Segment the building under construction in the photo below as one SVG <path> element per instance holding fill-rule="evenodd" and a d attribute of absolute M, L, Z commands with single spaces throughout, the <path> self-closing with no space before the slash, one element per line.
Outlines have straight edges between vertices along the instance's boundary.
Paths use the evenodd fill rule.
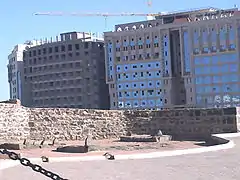
<path fill-rule="evenodd" d="M 67 33 L 63 33 L 54 40 L 53 38 L 41 40 L 39 45 L 31 47 L 24 51 L 23 56 L 23 65 L 24 71 L 23 71 L 22 94 L 23 92 L 22 101 L 22 105 L 30 107 L 61 107 L 101 109 L 109 109 L 108 89 L 105 80 L 104 55 L 104 48 L 103 39 L 93 34 L 81 32 L 69 32 Z"/>
<path fill-rule="evenodd" d="M 240 106 L 240 36 L 240 11 L 236 8 L 223 10 L 215 8 L 208 8 L 195 10 L 160 14 L 153 20 L 115 25 L 115 32 L 104 32 L 105 45 L 106 79 L 109 86 L 111 109 L 155 109 L 170 108 L 176 106 L 213 107 Z"/>

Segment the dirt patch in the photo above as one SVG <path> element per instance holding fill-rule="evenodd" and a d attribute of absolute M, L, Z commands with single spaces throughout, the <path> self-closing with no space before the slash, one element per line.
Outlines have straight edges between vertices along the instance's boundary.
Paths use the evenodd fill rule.
<path fill-rule="evenodd" d="M 165 150 L 186 148 L 197 147 L 197 145 L 193 144 L 197 142 L 185 141 L 182 142 L 178 141 L 170 141 L 166 143 L 152 142 L 121 142 L 117 139 L 111 139 L 107 140 L 103 140 L 93 141 L 89 143 L 90 145 L 89 151 L 111 151 L 120 150 L 125 151 L 144 150 L 148 150 L 146 149 L 153 150 Z"/>
<path fill-rule="evenodd" d="M 60 144 L 64 145 L 74 145 L 72 146 L 80 145 L 84 145 L 84 141 L 63 141 L 59 142 L 54 146 L 46 146 L 50 142 L 46 142 L 46 145 L 39 149 L 39 146 L 13 151 L 20 154 L 21 152 L 21 156 L 24 157 L 30 158 L 35 157 L 47 156 L 48 157 L 55 157 L 78 156 L 101 155 L 102 155 L 106 152 L 110 152 L 114 154 L 126 154 L 139 153 L 148 152 L 161 151 L 174 150 L 183 149 L 196 148 L 201 146 L 197 145 L 201 142 L 193 141 L 170 141 L 164 144 L 157 142 L 121 142 L 117 139 L 107 139 L 103 140 L 93 140 L 89 141 L 88 146 L 89 144 L 89 152 L 87 153 L 70 153 L 54 152 L 56 149 Z"/>

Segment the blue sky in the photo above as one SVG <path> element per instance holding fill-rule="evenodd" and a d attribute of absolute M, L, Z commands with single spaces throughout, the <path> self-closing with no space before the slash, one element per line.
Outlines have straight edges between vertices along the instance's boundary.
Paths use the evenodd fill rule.
<path fill-rule="evenodd" d="M 2 88 L 0 90 L 0 100 L 4 100 L 9 98 L 9 88 L 7 80 L 7 57 L 16 43 L 17 44 L 22 43 L 27 40 L 37 39 L 54 36 L 54 37 L 62 32 L 73 31 L 84 31 L 103 32 L 107 30 L 113 30 L 115 24 L 118 24 L 127 22 L 144 20 L 144 17 L 109 17 L 107 20 L 107 29 L 105 26 L 105 21 L 103 17 L 77 17 L 61 16 L 57 17 L 45 16 L 34 16 L 33 13 L 36 12 L 62 11 L 67 12 L 107 12 L 111 13 L 132 12 L 142 12 L 144 13 L 151 12 L 172 11 L 211 6 L 221 8 L 230 8 L 234 6 L 234 4 L 239 5 L 237 0 L 231 0 L 225 1 L 213 0 L 209 1 L 205 0 L 197 1 L 181 0 L 183 1 L 171 0 L 166 1 L 158 0 L 152 0 L 152 7 L 147 7 L 147 0 L 70 0 L 20 0 L 0 0 L 0 20 L 1 24 L 0 29 L 0 83 Z"/>

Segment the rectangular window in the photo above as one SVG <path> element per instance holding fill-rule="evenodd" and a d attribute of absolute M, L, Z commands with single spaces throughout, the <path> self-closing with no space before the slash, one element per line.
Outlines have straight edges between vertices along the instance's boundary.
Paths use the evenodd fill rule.
<path fill-rule="evenodd" d="M 188 43 L 189 41 L 189 35 L 187 31 L 186 30 L 183 34 L 184 52 L 184 66 L 185 72 L 190 72 L 191 69 L 190 64 L 190 55 Z"/>

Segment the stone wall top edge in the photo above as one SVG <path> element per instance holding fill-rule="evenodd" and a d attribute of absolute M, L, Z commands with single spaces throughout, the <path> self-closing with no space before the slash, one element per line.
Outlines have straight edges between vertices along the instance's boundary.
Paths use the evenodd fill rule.
<path fill-rule="evenodd" d="M 110 110 L 92 109 L 86 109 L 68 108 L 40 108 L 36 107 L 33 108 L 29 107 L 21 106 L 17 104 L 5 103 L 0 103 L 0 107 L 12 108 L 16 107 L 20 107 L 26 109 L 33 110 L 48 110 L 53 111 L 51 110 L 69 111 L 87 111 L 92 112 L 90 111 L 99 112 L 155 112 L 164 111 L 162 112 L 171 111 L 182 111 L 199 110 L 203 111 L 206 110 L 216 110 L 231 109 L 235 108 L 240 114 L 240 107 L 234 107 L 216 108 L 191 108 L 177 109 L 173 109 L 155 110 L 136 110 L 132 109 L 126 110 Z"/>
<path fill-rule="evenodd" d="M 38 111 L 36 110 L 44 110 L 42 111 L 46 110 L 55 111 L 53 110 L 68 111 L 83 111 L 94 112 L 92 111 L 97 112 L 122 112 L 125 110 L 109 110 L 93 109 L 86 109 L 70 108 L 29 108 L 29 109 L 34 111 L 34 110 Z"/>
<path fill-rule="evenodd" d="M 29 109 L 26 107 L 22 106 L 18 104 L 8 103 L 0 103 L 0 107 L 9 108 L 20 107 L 24 109 Z"/>

